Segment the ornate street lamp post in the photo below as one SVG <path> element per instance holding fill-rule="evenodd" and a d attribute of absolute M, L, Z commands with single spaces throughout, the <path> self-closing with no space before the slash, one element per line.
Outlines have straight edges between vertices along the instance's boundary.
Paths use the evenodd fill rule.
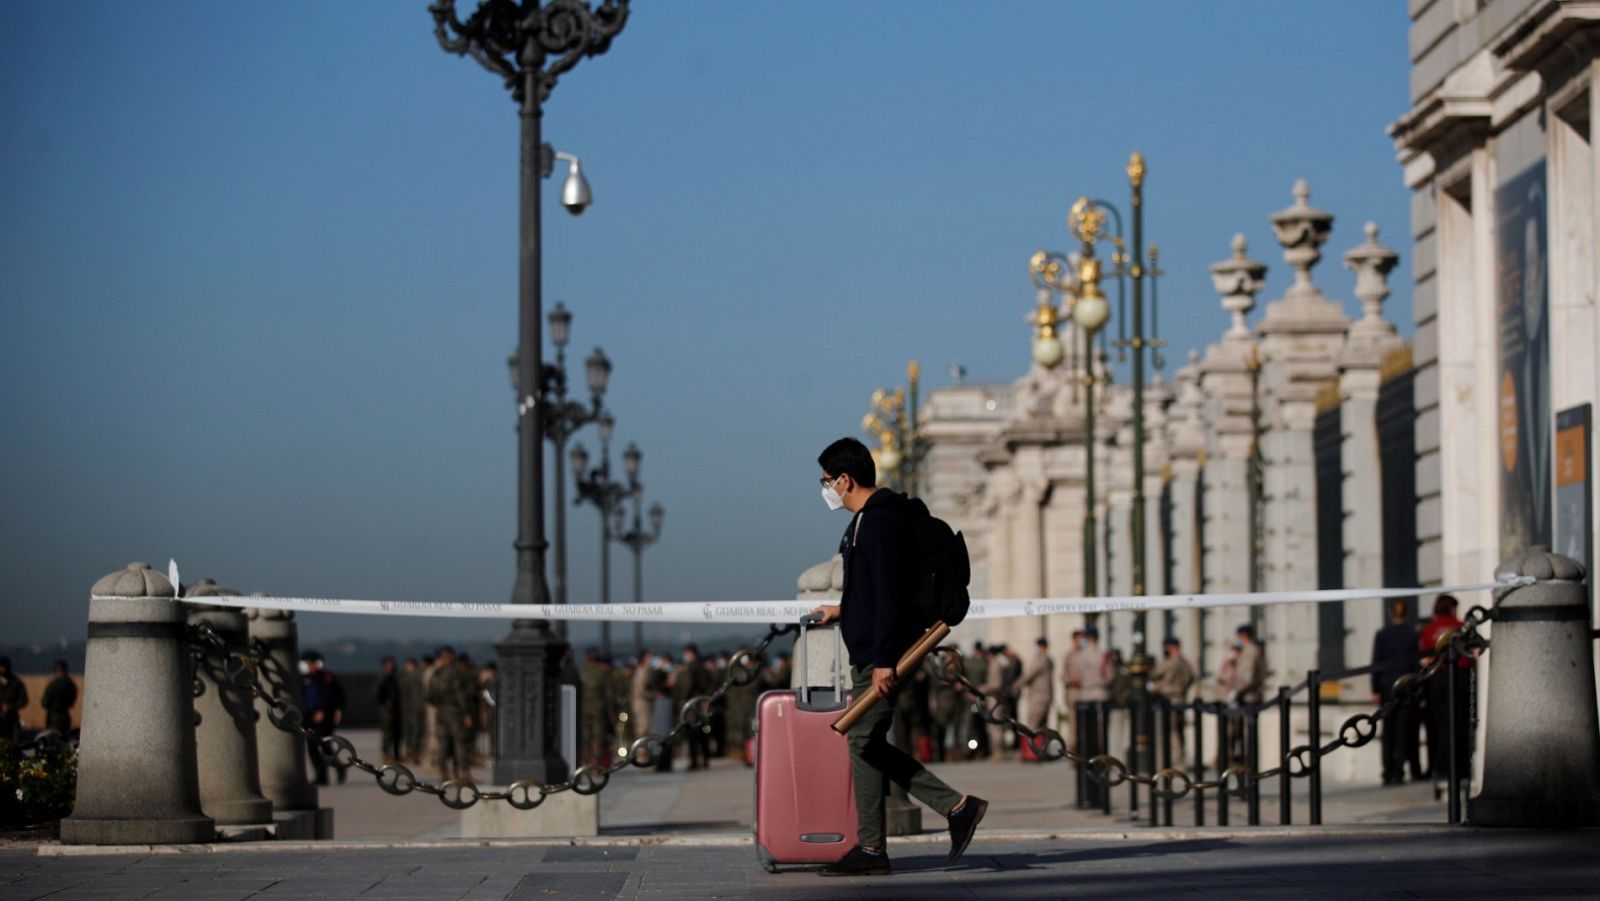
<path fill-rule="evenodd" d="M 601 604 L 610 604 L 610 543 L 618 537 L 612 530 L 613 513 L 619 511 L 623 501 L 638 494 L 642 490 L 638 480 L 643 454 L 630 442 L 623 455 L 627 482 L 612 480 L 609 450 L 615 422 L 609 414 L 603 414 L 598 421 L 598 433 L 601 441 L 600 462 L 592 471 L 588 471 L 589 455 L 582 444 L 575 445 L 571 453 L 571 462 L 576 482 L 577 496 L 574 502 L 594 504 L 600 515 L 600 536 Z M 609 621 L 601 621 L 601 652 L 606 655 L 611 654 L 611 630 Z"/>
<path fill-rule="evenodd" d="M 1147 259 L 1143 233 L 1143 182 L 1147 170 L 1141 153 L 1132 153 L 1126 170 L 1130 184 L 1131 248 L 1124 252 L 1122 217 L 1117 208 L 1105 201 L 1082 197 L 1072 206 L 1071 229 L 1081 243 L 1080 290 L 1086 292 L 1099 282 L 1100 271 L 1094 256 L 1095 245 L 1102 238 L 1108 212 L 1115 223 L 1115 233 L 1109 239 L 1113 247 L 1111 275 L 1117 278 L 1119 303 L 1119 349 L 1132 348 L 1133 430 L 1133 474 L 1131 518 L 1131 594 L 1146 594 L 1146 516 L 1144 486 L 1145 423 L 1144 418 L 1144 352 L 1147 346 L 1156 351 L 1155 363 L 1160 367 L 1159 349 L 1163 343 L 1156 334 L 1156 248 L 1152 245 Z M 1128 670 L 1134 678 L 1136 715 L 1134 725 L 1137 765 L 1148 768 L 1154 758 L 1147 681 L 1152 664 L 1148 651 L 1147 612 L 1135 611 L 1133 659 Z M 1150 336 L 1145 335 L 1144 284 L 1150 278 L 1152 286 Z M 1131 283 L 1131 321 L 1122 305 L 1124 279 Z M 1125 322 L 1130 332 L 1120 332 Z"/>
<path fill-rule="evenodd" d="M 558 462 L 566 455 L 566 445 L 574 431 L 604 415 L 602 403 L 613 365 L 598 346 L 585 361 L 586 378 L 591 397 L 589 406 L 567 399 L 568 376 L 565 358 L 565 349 L 570 339 L 572 314 L 559 300 L 547 317 L 552 343 L 556 349 L 556 363 L 544 365 L 539 407 L 543 414 L 544 435 L 555 445 L 555 457 Z M 551 583 L 554 603 L 565 605 L 568 601 L 566 512 L 565 507 L 565 474 L 558 466 L 554 483 L 555 492 L 554 561 Z M 517 381 L 517 357 L 513 356 L 509 361 L 513 387 L 521 394 Z M 557 634 L 564 640 L 567 636 L 567 622 L 557 623 Z"/>
<path fill-rule="evenodd" d="M 1030 276 L 1038 291 L 1037 307 L 1029 320 L 1036 330 L 1032 351 L 1034 360 L 1046 368 L 1053 368 L 1064 360 L 1072 364 L 1071 349 L 1062 344 L 1057 331 L 1060 324 L 1069 318 L 1078 325 L 1083 338 L 1080 381 L 1084 389 L 1085 511 L 1081 544 L 1084 597 L 1093 597 L 1098 594 L 1095 462 L 1095 386 L 1097 381 L 1093 343 L 1095 336 L 1110 316 L 1109 304 L 1099 286 L 1100 260 L 1077 252 L 1067 256 L 1040 249 L 1030 260 Z M 1067 301 L 1059 307 L 1054 300 L 1057 293 Z"/>
<path fill-rule="evenodd" d="M 929 446 L 917 427 L 920 366 L 914 359 L 907 366 L 908 387 L 890 391 L 880 388 L 874 391 L 871 398 L 871 408 L 862 421 L 863 432 L 877 439 L 880 447 L 872 453 L 879 472 L 887 486 L 915 497 L 919 486 L 918 477 L 921 463 Z"/>
<path fill-rule="evenodd" d="M 544 433 L 555 446 L 555 568 L 552 586 L 555 590 L 555 603 L 566 603 L 566 477 L 559 464 L 566 455 L 566 442 L 578 429 L 605 416 L 606 412 L 601 403 L 611 379 L 611 360 L 597 346 L 584 362 L 584 372 L 589 383 L 590 406 L 566 398 L 566 342 L 570 341 L 574 315 L 559 300 L 550 312 L 550 342 L 555 345 L 555 366 L 547 366 L 544 411 Z M 565 640 L 567 627 L 564 620 L 558 631 Z"/>
<path fill-rule="evenodd" d="M 642 490 L 634 493 L 633 514 L 631 528 L 625 529 L 625 511 L 620 505 L 613 510 L 613 531 L 618 541 L 632 550 L 634 558 L 633 604 L 642 604 L 642 554 L 644 549 L 659 540 L 664 517 L 664 509 L 660 503 L 653 503 L 649 509 L 649 530 L 645 529 L 642 517 Z M 643 635 L 642 620 L 634 622 L 634 651 L 636 655 L 643 650 Z"/>
<path fill-rule="evenodd" d="M 583 58 L 604 53 L 627 21 L 627 0 L 606 0 L 594 9 L 579 0 L 555 0 L 543 6 L 536 0 L 486 0 L 463 22 L 456 16 L 454 0 L 436 0 L 429 8 L 442 49 L 469 57 L 503 80 L 519 107 L 521 126 L 520 169 L 519 322 L 516 383 L 526 395 L 518 400 L 518 493 L 517 568 L 512 603 L 539 604 L 549 600 L 544 567 L 545 538 L 543 516 L 543 422 L 534 393 L 541 370 L 541 180 L 551 172 L 557 154 L 541 139 L 542 106 L 560 77 Z M 559 754 L 555 711 L 563 645 L 543 619 L 515 620 L 508 638 L 495 646 L 501 674 L 494 782 L 505 785 L 525 778 L 554 783 L 568 776 L 567 764 Z M 589 202 L 588 187 L 575 160 L 561 197 L 569 211 L 580 212 Z"/>

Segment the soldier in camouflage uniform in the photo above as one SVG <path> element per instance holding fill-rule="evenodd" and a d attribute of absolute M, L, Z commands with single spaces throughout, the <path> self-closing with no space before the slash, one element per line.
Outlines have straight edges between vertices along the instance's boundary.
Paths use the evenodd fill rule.
<path fill-rule="evenodd" d="M 453 648 L 443 647 L 436 654 L 437 667 L 428 681 L 427 701 L 434 708 L 437 745 L 435 764 L 442 778 L 471 782 L 469 735 L 476 709 L 475 691 L 468 674 L 456 665 Z"/>
<path fill-rule="evenodd" d="M 591 647 L 586 650 L 582 661 L 578 667 L 581 721 L 579 755 L 584 764 L 604 764 L 609 762 L 605 748 L 609 743 L 607 726 L 608 690 L 608 677 L 600 661 L 598 651 Z"/>

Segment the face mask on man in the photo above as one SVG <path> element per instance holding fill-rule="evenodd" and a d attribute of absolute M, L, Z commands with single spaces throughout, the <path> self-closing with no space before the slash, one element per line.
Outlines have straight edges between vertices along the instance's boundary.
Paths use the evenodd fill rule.
<path fill-rule="evenodd" d="M 821 489 L 821 495 L 828 507 L 830 511 L 837 511 L 843 507 L 843 501 L 841 496 L 834 488 L 832 482 L 826 482 Z"/>

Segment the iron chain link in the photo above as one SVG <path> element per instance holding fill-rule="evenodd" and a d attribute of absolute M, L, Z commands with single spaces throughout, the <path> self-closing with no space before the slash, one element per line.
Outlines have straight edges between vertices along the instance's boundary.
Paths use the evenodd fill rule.
<path fill-rule="evenodd" d="M 771 626 L 766 636 L 751 650 L 742 650 L 733 656 L 720 684 L 708 695 L 692 697 L 682 707 L 677 725 L 665 735 L 647 734 L 632 741 L 624 753 L 608 765 L 589 764 L 577 767 L 566 781 L 547 785 L 532 779 L 517 780 L 501 791 L 481 791 L 472 781 L 448 779 L 436 784 L 419 778 L 410 768 L 398 763 L 375 764 L 358 755 L 351 741 L 339 735 L 322 736 L 305 726 L 301 710 L 261 685 L 257 675 L 267 655 L 263 644 L 253 643 L 247 659 L 229 650 L 225 641 L 208 624 L 193 624 L 191 648 L 197 659 L 210 654 L 221 662 L 223 677 L 231 687 L 246 689 L 268 706 L 267 719 L 280 730 L 295 733 L 317 747 L 327 761 L 340 768 L 354 768 L 373 775 L 380 789 L 399 797 L 414 792 L 435 796 L 449 808 L 466 809 L 481 801 L 503 801 L 520 810 L 536 809 L 549 795 L 567 791 L 590 796 L 607 788 L 611 775 L 630 766 L 652 768 L 666 750 L 690 730 L 702 728 L 710 721 L 713 704 L 724 696 L 729 687 L 751 685 L 758 677 L 757 662 L 775 639 L 797 631 L 798 625 Z M 195 695 L 203 693 L 203 682 L 196 676 Z"/>
<path fill-rule="evenodd" d="M 410 768 L 398 763 L 375 764 L 359 756 L 349 740 L 339 735 L 321 736 L 306 727 L 301 710 L 262 686 L 256 675 L 267 653 L 259 642 L 253 643 L 247 659 L 230 651 L 222 638 L 209 625 L 194 624 L 191 648 L 196 660 L 206 653 L 220 658 L 223 677 L 232 687 L 245 688 L 267 705 L 267 718 L 276 728 L 297 734 L 315 746 L 334 765 L 370 773 L 384 791 L 399 796 L 416 792 L 433 796 L 452 809 L 465 809 L 481 801 L 503 801 L 520 810 L 536 809 L 549 795 L 567 791 L 593 796 L 608 787 L 611 775 L 628 767 L 651 768 L 686 732 L 706 726 L 712 715 L 712 706 L 732 687 L 749 685 L 759 677 L 756 662 L 776 638 L 796 632 L 797 625 L 773 626 L 755 648 L 734 654 L 720 684 L 709 694 L 690 698 L 680 710 L 677 725 L 665 735 L 650 733 L 635 739 L 608 765 L 588 764 L 577 767 L 566 781 L 547 785 L 532 779 L 518 780 L 500 791 L 482 791 L 469 781 L 450 779 L 435 784 L 417 777 Z M 1488 641 L 1478 634 L 1478 627 L 1492 618 L 1491 610 L 1474 605 L 1459 628 L 1442 634 L 1427 665 L 1399 678 L 1387 699 L 1372 712 L 1356 714 L 1342 722 L 1335 737 L 1322 745 L 1303 744 L 1286 750 L 1282 765 L 1254 773 L 1241 764 L 1229 765 L 1213 780 L 1195 780 L 1179 768 L 1163 768 L 1152 774 L 1133 771 L 1124 761 L 1111 754 L 1084 755 L 1070 748 L 1061 733 L 1049 728 L 1036 729 L 1014 718 L 1003 696 L 977 686 L 964 674 L 959 651 L 949 645 L 933 651 L 935 677 L 973 698 L 972 709 L 984 722 L 1009 728 L 1043 761 L 1069 760 L 1107 789 L 1129 782 L 1148 787 L 1154 798 L 1177 801 L 1193 792 L 1219 790 L 1244 798 L 1255 783 L 1287 774 L 1296 779 L 1310 775 L 1316 759 L 1344 747 L 1360 748 L 1378 735 L 1378 724 L 1399 705 L 1413 703 L 1444 664 L 1488 647 Z M 194 695 L 204 693 L 204 682 L 195 676 Z M 1270 702 L 1253 706 L 1253 712 L 1274 705 Z"/>

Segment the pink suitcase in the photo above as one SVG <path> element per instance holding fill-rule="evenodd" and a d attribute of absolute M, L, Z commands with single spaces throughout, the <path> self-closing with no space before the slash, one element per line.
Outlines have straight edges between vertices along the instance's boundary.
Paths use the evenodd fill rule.
<path fill-rule="evenodd" d="M 825 864 L 839 860 L 856 842 L 857 820 L 849 753 L 845 738 L 830 728 L 847 702 L 842 673 L 844 648 L 837 646 L 833 691 L 777 690 L 762 693 L 757 706 L 755 754 L 755 839 L 758 858 L 769 873 L 786 864 Z M 803 647 L 810 644 L 806 637 L 814 633 L 804 627 L 794 655 L 797 673 L 807 673 Z"/>

